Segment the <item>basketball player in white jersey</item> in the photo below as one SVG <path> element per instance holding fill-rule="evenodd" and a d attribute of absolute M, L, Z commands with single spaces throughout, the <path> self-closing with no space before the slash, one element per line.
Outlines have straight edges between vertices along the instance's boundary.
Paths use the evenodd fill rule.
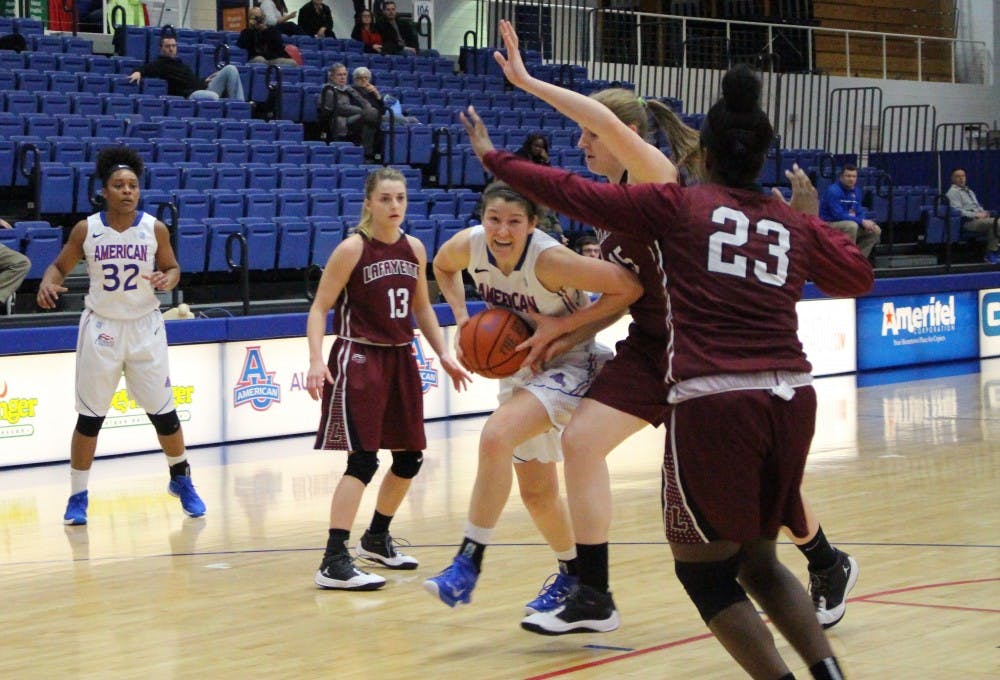
<path fill-rule="evenodd" d="M 170 472 L 169 493 L 180 498 L 183 511 L 192 518 L 205 515 L 205 506 L 193 486 L 169 376 L 166 333 L 155 290 L 170 290 L 178 284 L 180 273 L 165 224 L 138 209 L 143 162 L 135 151 L 122 146 L 102 150 L 96 162 L 96 172 L 102 183 L 106 209 L 76 224 L 57 259 L 46 269 L 37 294 L 38 305 L 44 309 L 55 309 L 59 295 L 68 290 L 61 284 L 82 257 L 86 260 L 90 284 L 79 326 L 76 366 L 76 409 L 79 415 L 71 443 L 71 494 L 64 517 L 65 525 L 87 524 L 89 472 L 95 455 L 98 435 L 123 372 L 129 396 L 146 411 L 166 455 Z"/>
<path fill-rule="evenodd" d="M 563 353 L 535 373 L 529 367 L 500 382 L 499 406 L 485 423 L 480 439 L 478 467 L 463 541 L 451 566 L 425 582 L 425 589 L 450 606 L 468 602 L 481 569 L 482 560 L 511 489 L 513 460 L 521 495 L 531 517 L 561 563 L 554 582 L 525 608 L 531 613 L 557 608 L 576 583 L 575 546 L 565 502 L 560 498 L 556 464 L 561 458 L 558 435 L 611 352 L 593 342 L 593 331 L 585 328 L 564 342 Z M 454 313 L 459 328 L 469 320 L 461 271 L 468 270 L 487 306 L 511 309 L 533 328 L 539 315 L 562 316 L 577 311 L 598 320 L 623 311 L 642 291 L 634 274 L 617 265 L 576 254 L 537 228 L 538 206 L 500 182 L 486 188 L 482 198 L 483 224 L 463 230 L 441 247 L 434 260 L 435 278 Z M 598 291 L 603 295 L 592 306 L 585 291 Z"/>

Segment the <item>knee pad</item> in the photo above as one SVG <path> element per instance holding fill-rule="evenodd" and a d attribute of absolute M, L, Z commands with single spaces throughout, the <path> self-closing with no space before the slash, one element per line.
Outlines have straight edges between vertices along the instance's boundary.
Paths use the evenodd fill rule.
<path fill-rule="evenodd" d="M 421 468 L 423 460 L 423 455 L 422 451 L 392 451 L 393 460 L 390 471 L 398 477 L 405 479 L 411 479 L 415 477 Z"/>
<path fill-rule="evenodd" d="M 379 464 L 376 452 L 359 451 L 357 452 L 349 453 L 345 475 L 353 476 L 366 485 L 370 482 L 377 470 Z"/>
<path fill-rule="evenodd" d="M 737 580 L 739 565 L 739 556 L 735 555 L 727 560 L 701 563 L 675 561 L 675 573 L 706 624 L 720 612 L 732 605 L 748 599 L 745 591 Z"/>
<path fill-rule="evenodd" d="M 104 417 L 90 416 L 79 414 L 75 430 L 82 435 L 90 437 L 97 437 L 103 424 Z"/>
<path fill-rule="evenodd" d="M 153 425 L 158 435 L 167 436 L 174 434 L 180 429 L 180 422 L 175 409 L 170 412 L 163 414 L 146 414 Z"/>

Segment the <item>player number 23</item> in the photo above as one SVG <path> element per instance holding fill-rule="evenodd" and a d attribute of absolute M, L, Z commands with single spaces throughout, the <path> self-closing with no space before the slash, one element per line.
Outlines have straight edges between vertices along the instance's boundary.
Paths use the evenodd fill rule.
<path fill-rule="evenodd" d="M 776 286 L 783 286 L 787 278 L 788 268 L 787 253 L 790 247 L 790 233 L 784 225 L 769 219 L 761 219 L 755 224 L 752 234 L 750 220 L 743 212 L 727 207 L 719 207 L 712 212 L 712 221 L 717 224 L 727 226 L 726 230 L 715 231 L 710 238 L 708 269 L 714 272 L 745 278 L 749 277 L 748 266 L 750 261 L 746 256 L 739 254 L 739 248 L 747 244 L 756 235 L 769 240 L 768 253 L 774 259 L 769 261 L 753 261 L 753 275 L 763 283 Z M 771 242 L 770 234 L 777 235 L 777 242 Z"/>

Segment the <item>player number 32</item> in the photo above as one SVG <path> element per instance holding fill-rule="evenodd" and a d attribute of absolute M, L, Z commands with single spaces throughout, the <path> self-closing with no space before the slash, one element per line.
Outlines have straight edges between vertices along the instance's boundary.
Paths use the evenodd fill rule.
<path fill-rule="evenodd" d="M 713 223 L 728 227 L 726 231 L 716 231 L 709 239 L 708 270 L 742 278 L 749 278 L 748 265 L 750 261 L 746 256 L 739 254 L 738 248 L 747 244 L 752 237 L 750 220 L 743 212 L 727 207 L 718 207 L 712 213 Z M 755 224 L 753 232 L 769 241 L 768 253 L 774 259 L 770 261 L 753 261 L 753 275 L 763 283 L 781 287 L 787 281 L 788 263 L 787 253 L 790 247 L 790 233 L 783 224 L 767 219 L 762 219 Z M 772 234 L 777 235 L 777 242 L 772 241 Z M 727 250 L 724 246 L 731 246 Z"/>

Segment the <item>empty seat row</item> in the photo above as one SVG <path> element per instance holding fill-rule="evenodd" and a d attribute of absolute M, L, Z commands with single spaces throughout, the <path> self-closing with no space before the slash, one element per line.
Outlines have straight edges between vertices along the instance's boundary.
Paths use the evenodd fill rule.
<path fill-rule="evenodd" d="M 118 73 L 129 73 L 135 68 L 135 64 L 145 63 L 133 58 L 84 53 L 24 52 L 0 51 L 0 65 L 7 70 L 21 69 L 54 70 L 78 73 L 85 72 L 109 74 Z"/>
<path fill-rule="evenodd" d="M 0 244 L 25 254 L 32 263 L 26 276 L 28 280 L 40 279 L 48 265 L 55 260 L 61 250 L 63 243 L 63 232 L 61 228 L 52 225 L 44 221 L 20 221 L 13 224 L 11 229 L 0 229 Z"/>

